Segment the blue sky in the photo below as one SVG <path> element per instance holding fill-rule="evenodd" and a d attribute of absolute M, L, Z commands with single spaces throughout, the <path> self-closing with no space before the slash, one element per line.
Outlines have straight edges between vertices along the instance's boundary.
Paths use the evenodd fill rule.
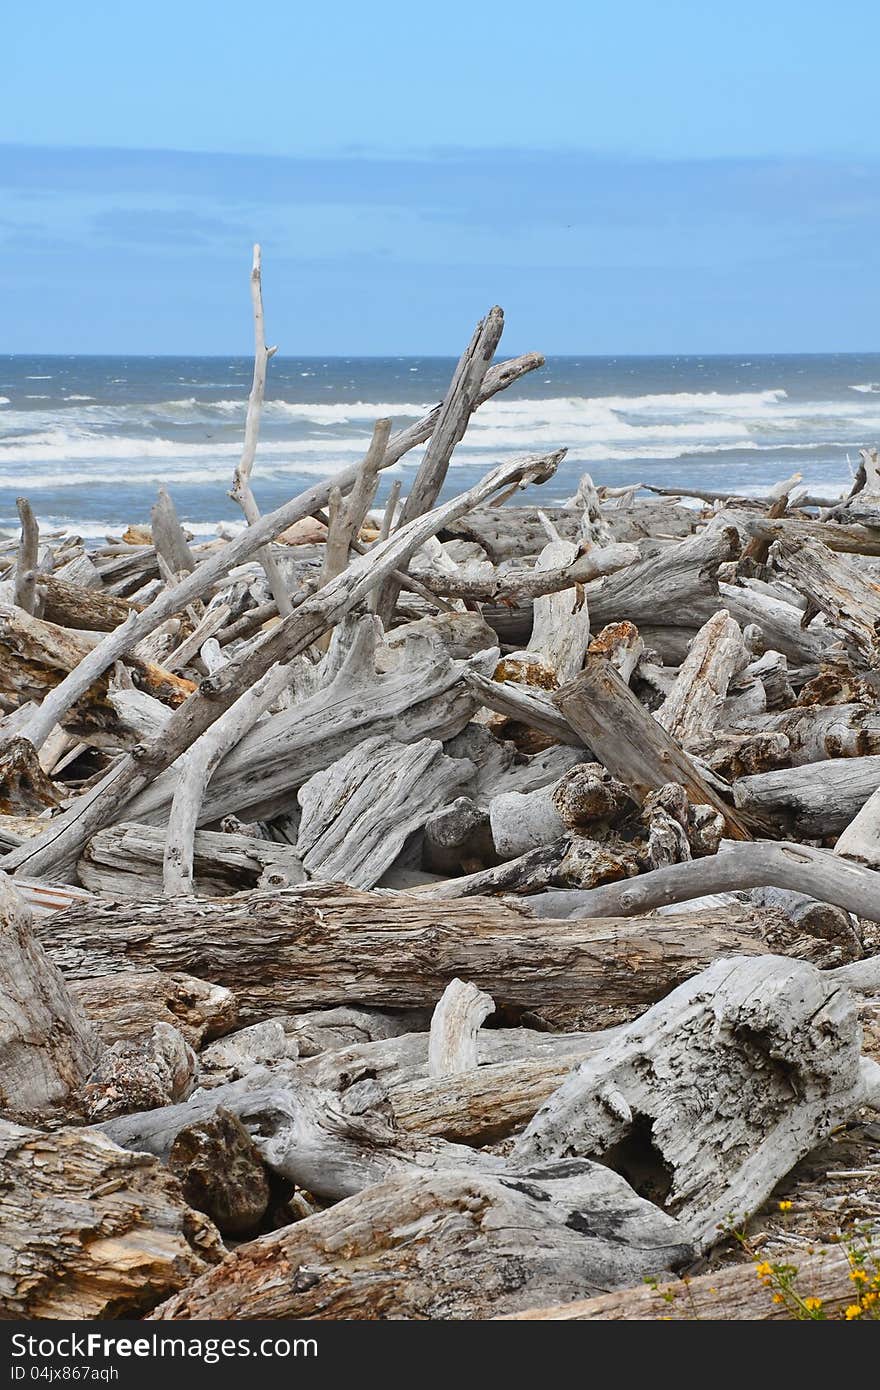
<path fill-rule="evenodd" d="M 880 135 L 874 70 L 880 46 L 880 5 L 863 0 L 828 3 L 744 0 L 724 7 L 686 0 L 520 4 L 295 4 L 269 0 L 250 11 L 226 0 L 65 5 L 53 1 L 18 11 L 4 30 L 4 82 L 0 98 L 0 352 L 247 352 L 251 348 L 247 280 L 252 240 L 263 241 L 268 329 L 285 354 L 457 352 L 489 303 L 506 307 L 506 348 L 580 353 L 868 350 L 877 347 L 879 317 Z"/>

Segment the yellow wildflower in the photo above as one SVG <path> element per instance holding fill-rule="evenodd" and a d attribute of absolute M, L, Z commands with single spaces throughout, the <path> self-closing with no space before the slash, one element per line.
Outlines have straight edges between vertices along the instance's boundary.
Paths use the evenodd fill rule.
<path fill-rule="evenodd" d="M 782 1200 L 778 1202 L 779 1211 L 786 1212 L 791 1210 L 793 1206 L 792 1200 Z"/>
<path fill-rule="evenodd" d="M 859 1268 L 852 1270 L 849 1276 L 851 1280 L 856 1283 L 866 1283 L 868 1279 L 867 1273 L 863 1270 Z"/>
<path fill-rule="evenodd" d="M 772 1300 L 774 1304 L 781 1304 L 783 1301 L 783 1297 L 780 1293 L 775 1293 Z"/>
<path fill-rule="evenodd" d="M 762 1279 L 772 1276 L 773 1271 L 770 1263 L 766 1262 L 761 1262 L 756 1267 L 756 1276 Z"/>
<path fill-rule="evenodd" d="M 809 1311 L 813 1312 L 821 1308 L 822 1304 L 822 1300 L 817 1297 L 807 1297 L 804 1301 L 804 1307 Z"/>
<path fill-rule="evenodd" d="M 847 1307 L 845 1311 L 845 1316 L 846 1320 L 853 1320 L 861 1317 L 862 1313 L 861 1306 L 854 1304 Z"/>

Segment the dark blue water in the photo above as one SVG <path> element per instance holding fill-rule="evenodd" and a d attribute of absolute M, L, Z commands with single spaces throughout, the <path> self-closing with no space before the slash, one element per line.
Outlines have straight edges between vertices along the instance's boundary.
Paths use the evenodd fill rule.
<path fill-rule="evenodd" d="M 570 496 L 584 470 L 600 484 L 647 483 L 757 492 L 798 470 L 811 490 L 832 494 L 846 487 L 860 447 L 880 443 L 880 354 L 820 356 L 549 358 L 546 366 L 480 409 L 454 458 L 445 493 L 458 491 L 495 463 L 517 455 L 568 447 L 567 462 L 542 494 L 547 503 Z M 27 492 L 43 525 L 95 536 L 146 520 L 159 482 L 169 486 L 182 517 L 201 535 L 241 516 L 226 494 L 241 445 L 252 366 L 248 359 L 193 358 L 0 357 L 0 530 L 16 528 L 15 497 Z M 253 484 L 262 510 L 270 510 L 314 480 L 356 460 L 366 448 L 374 419 L 389 414 L 398 428 L 416 418 L 442 397 L 455 363 L 439 358 L 291 359 L 273 359 Z M 417 450 L 384 475 L 380 499 L 395 473 L 406 483 L 421 455 Z"/>

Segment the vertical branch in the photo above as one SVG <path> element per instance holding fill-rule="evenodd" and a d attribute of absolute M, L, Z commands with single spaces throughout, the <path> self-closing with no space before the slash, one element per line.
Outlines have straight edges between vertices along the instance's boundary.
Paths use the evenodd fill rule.
<path fill-rule="evenodd" d="M 260 512 L 252 492 L 250 482 L 259 436 L 260 422 L 266 383 L 268 361 L 277 349 L 266 346 L 261 283 L 261 247 L 255 244 L 251 277 L 251 294 L 253 311 L 255 347 L 253 380 L 247 408 L 244 443 L 240 460 L 235 472 L 230 497 L 240 505 L 249 525 L 253 525 L 260 520 Z M 292 611 L 292 604 L 279 567 L 268 546 L 258 552 L 258 559 L 263 568 L 280 614 L 287 617 Z"/>
<path fill-rule="evenodd" d="M 15 580 L 14 603 L 30 615 L 35 614 L 36 602 L 36 570 L 38 559 L 39 528 L 29 502 L 26 497 L 19 497 L 16 502 L 21 524 L 21 536 L 18 550 Z"/>

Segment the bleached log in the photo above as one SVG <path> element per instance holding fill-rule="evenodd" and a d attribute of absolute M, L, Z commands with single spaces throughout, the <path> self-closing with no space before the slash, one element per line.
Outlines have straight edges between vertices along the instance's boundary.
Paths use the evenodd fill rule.
<path fill-rule="evenodd" d="M 494 866 L 451 878 L 417 889 L 421 896 L 436 899 L 464 898 L 505 893 L 535 893 L 564 879 L 563 866 L 572 841 L 566 836 L 547 844 L 543 844 Z"/>
<path fill-rule="evenodd" d="M 490 802 L 489 811 L 492 840 L 496 853 L 500 858 L 509 860 L 558 841 L 566 832 L 566 827 L 554 804 L 552 788 L 545 787 L 528 793 L 511 792 L 498 795 Z"/>
<path fill-rule="evenodd" d="M 772 820 L 782 831 L 805 838 L 823 837 L 841 834 L 880 784 L 880 756 L 838 758 L 790 768 L 783 768 L 738 779 L 732 786 L 735 805 L 746 814 Z"/>
<path fill-rule="evenodd" d="M 872 921 L 880 921 L 880 874 L 846 860 L 831 852 L 795 843 L 762 840 L 744 843 L 723 842 L 718 855 L 666 866 L 635 878 L 568 895 L 572 912 L 588 918 L 638 914 L 704 895 L 767 886 L 787 889 L 836 906 Z"/>
<path fill-rule="evenodd" d="M 237 744 L 289 684 L 289 672 L 286 665 L 278 664 L 273 666 L 232 704 L 192 745 L 179 765 L 177 785 L 169 814 L 163 863 L 163 889 L 166 896 L 193 894 L 194 836 L 204 793 L 216 768 L 226 753 Z"/>
<path fill-rule="evenodd" d="M 44 597 L 44 606 L 42 616 L 46 621 L 70 629 L 83 629 L 91 631 L 110 631 L 123 622 L 136 607 L 128 600 L 117 598 L 93 586 L 86 586 L 64 580 L 57 574 L 45 576 L 41 581 L 41 587 Z"/>
<path fill-rule="evenodd" d="M 577 585 L 535 597 L 533 607 L 533 630 L 526 651 L 508 656 L 503 663 L 508 680 L 514 667 L 519 673 L 519 679 L 526 684 L 543 686 L 559 684 L 573 678 L 581 668 L 590 638 L 590 616 L 582 586 Z M 536 565 L 536 573 L 546 570 L 558 570 L 571 566 L 577 557 L 577 547 L 574 543 L 562 540 L 558 536 L 541 550 Z"/>
<path fill-rule="evenodd" d="M 657 721 L 685 750 L 700 751 L 712 738 L 712 732 L 719 718 L 731 679 L 746 663 L 747 657 L 740 627 L 723 607 L 697 632 L 686 660 L 679 670 L 675 683 L 663 704 L 654 714 Z"/>
<path fill-rule="evenodd" d="M 776 1303 L 771 1290 L 755 1277 L 755 1262 L 749 1261 L 724 1267 L 696 1277 L 648 1283 L 586 1299 L 504 1315 L 512 1320 L 691 1321 L 742 1320 L 746 1321 L 793 1320 L 792 1311 L 784 1299 Z M 826 1319 L 838 1319 L 853 1302 L 852 1265 L 845 1250 L 836 1245 L 818 1249 L 816 1243 L 800 1240 L 787 1242 L 780 1262 L 794 1266 L 793 1289 L 799 1299 L 817 1298 Z"/>
<path fill-rule="evenodd" d="M 780 537 L 771 548 L 770 560 L 828 620 L 836 630 L 842 633 L 869 665 L 876 667 L 880 664 L 880 586 L 869 581 L 853 563 L 815 540 Z"/>
<path fill-rule="evenodd" d="M 285 529 L 326 504 L 333 486 L 344 492 L 356 482 L 359 465 L 354 465 L 319 483 L 259 520 L 202 563 L 173 590 L 165 590 L 142 612 L 112 633 L 51 692 L 29 724 L 26 735 L 38 748 L 58 722 L 98 676 L 169 617 L 210 590 L 215 583 Z M 474 409 L 524 375 L 543 364 L 541 355 L 531 354 L 499 364 L 488 369 Z M 388 445 L 381 467 L 389 467 L 432 434 L 440 414 L 439 406 L 419 421 L 394 435 Z M 443 516 L 442 525 L 455 518 L 455 512 Z"/>
<path fill-rule="evenodd" d="M 468 571 L 438 574 L 434 571 L 413 567 L 412 575 L 433 593 L 487 603 L 514 603 L 587 583 L 638 561 L 640 553 L 635 545 L 614 543 L 603 547 L 595 547 L 559 567 L 490 569 L 472 576 Z"/>
<path fill-rule="evenodd" d="M 499 306 L 494 306 L 475 328 L 472 338 L 459 361 L 442 405 L 426 451 L 411 485 L 398 522 L 398 529 L 429 511 L 435 504 L 445 479 L 453 451 L 464 435 L 472 413 L 477 405 L 482 385 L 503 332 L 504 316 Z M 380 590 L 376 603 L 376 611 L 386 628 L 390 626 L 400 587 L 393 579 L 389 579 Z"/>
<path fill-rule="evenodd" d="M 466 678 L 467 684 L 487 707 L 509 718 L 523 723 L 561 742 L 583 749 L 583 740 L 566 719 L 543 693 L 516 683 L 489 679 L 477 672 L 469 672 Z"/>
<path fill-rule="evenodd" d="M 617 1033 L 606 1049 L 581 1065 L 543 1106 L 517 1142 L 509 1161 L 512 1168 L 572 1156 L 605 1160 L 677 1218 L 702 1252 L 718 1242 L 725 1223 L 742 1224 L 766 1200 L 775 1185 L 797 1162 L 858 1108 L 865 1096 L 860 1067 L 861 1030 L 852 996 L 806 963 L 772 956 L 749 960 L 720 960 Z"/>
<path fill-rule="evenodd" d="M 832 524 L 818 520 L 788 517 L 770 520 L 762 512 L 728 508 L 716 514 L 711 526 L 736 527 L 745 543 L 755 535 L 774 540 L 784 538 L 797 544 L 803 541 L 816 540 L 838 553 L 880 555 L 880 529 L 876 525 Z"/>
<path fill-rule="evenodd" d="M 174 503 L 167 489 L 160 485 L 156 501 L 151 508 L 151 533 L 157 556 L 161 558 L 175 577 L 195 571 L 196 563 L 184 534 Z"/>
<path fill-rule="evenodd" d="M 235 666 L 230 665 L 201 683 L 200 691 L 165 728 L 162 735 L 111 769 L 102 782 L 57 820 L 48 834 L 8 857 L 3 866 L 19 870 L 27 864 L 30 875 L 69 872 L 91 834 L 117 819 L 120 809 L 176 759 L 245 690 L 264 675 L 277 660 L 289 660 L 312 644 L 329 627 L 333 627 L 394 568 L 451 519 L 514 482 L 521 485 L 551 477 L 563 454 L 516 461 L 497 468 L 469 490 L 398 530 L 389 540 L 373 547 L 368 555 L 354 561 L 344 573 L 302 603 Z"/>
<path fill-rule="evenodd" d="M 295 889 L 260 890 L 226 899 L 98 902 L 41 918 L 36 924 L 39 938 L 57 965 L 72 978 L 91 977 L 102 970 L 150 966 L 168 973 L 184 970 L 231 989 L 238 999 L 244 1024 L 287 1012 L 355 1003 L 384 1008 L 432 1007 L 451 978 L 465 978 L 494 997 L 498 1007 L 584 1006 L 591 1000 L 634 1008 L 651 1002 L 722 954 L 757 952 L 800 944 L 782 914 L 736 906 L 695 914 L 668 915 L 654 919 L 542 920 L 514 904 L 478 898 L 432 900 L 419 893 L 365 892 L 337 885 L 308 884 Z"/>
<path fill-rule="evenodd" d="M 477 1034 L 485 1019 L 496 1010 L 493 998 L 472 984 L 455 978 L 447 985 L 432 1015 L 428 1051 L 428 1066 L 431 1077 L 440 1077 L 468 1072 L 478 1066 Z"/>
<path fill-rule="evenodd" d="M 346 569 L 353 542 L 357 540 L 367 512 L 371 505 L 378 485 L 378 472 L 388 444 L 392 420 L 386 418 L 375 421 L 372 438 L 356 482 L 344 500 L 338 489 L 330 496 L 330 525 L 328 529 L 322 573 L 322 582 L 326 583 Z"/>
<path fill-rule="evenodd" d="M 477 1175 L 467 1172 L 412 1176 L 380 1184 L 324 1212 L 239 1249 L 217 1269 L 162 1305 L 153 1316 L 160 1321 L 204 1318 L 413 1319 L 478 1319 L 542 1302 L 559 1302 L 586 1290 L 607 1290 L 683 1265 L 691 1250 L 674 1220 L 636 1196 L 624 1181 L 599 1165 L 563 1162 L 547 1170 L 538 1167 L 517 1177 Z M 309 1270 L 309 1279 L 293 1277 L 296 1270 Z"/>
<path fill-rule="evenodd" d="M 0 1121 L 0 1157 L 4 1170 L 3 1237 L 0 1243 L 0 1300 L 6 1318 L 71 1320 L 142 1315 L 171 1293 L 185 1286 L 225 1253 L 213 1223 L 184 1203 L 178 1183 L 154 1157 L 127 1152 L 93 1129 L 62 1129 L 49 1134 Z"/>
<path fill-rule="evenodd" d="M 19 497 L 16 504 L 21 524 L 21 535 L 17 556 L 15 576 L 14 603 L 28 614 L 33 615 L 36 609 L 37 593 L 36 589 L 39 542 L 39 528 L 28 499 L 24 497 Z"/>
<path fill-rule="evenodd" d="M 875 869 L 880 869 L 880 787 L 866 801 L 837 840 L 835 847 L 835 854 L 856 860 Z"/>
<path fill-rule="evenodd" d="M 35 936 L 32 912 L 5 874 L 0 873 L 0 1111 L 8 1117 L 22 1117 L 70 1102 L 92 1070 L 100 1054 L 101 1045 L 77 1002 L 71 996 L 60 973 Z"/>
<path fill-rule="evenodd" d="M 272 875 L 275 881 L 290 886 L 303 882 L 306 876 L 300 860 L 291 846 L 237 833 L 197 831 L 194 838 L 194 890 L 197 896 L 218 896 L 259 886 L 265 875 Z M 77 864 L 77 876 L 80 883 L 93 892 L 125 897 L 161 896 L 162 890 L 162 865 L 165 847 L 164 829 L 133 822 L 124 822 L 100 832 L 90 840 Z"/>
<path fill-rule="evenodd" d="M 66 981 L 68 991 L 105 1044 L 141 1037 L 151 1032 L 155 1024 L 164 1023 L 178 1030 L 189 1045 L 197 1050 L 207 1040 L 231 1030 L 237 1022 L 238 1006 L 232 991 L 182 972 L 168 974 L 152 969 L 127 969 L 123 968 L 99 975 Z"/>
<path fill-rule="evenodd" d="M 692 804 L 710 806 L 722 815 L 731 838 L 746 840 L 751 837 L 743 821 L 708 784 L 687 754 L 638 701 L 611 665 L 603 657 L 588 657 L 584 671 L 573 682 L 551 695 L 554 705 L 612 775 L 625 784 L 635 800 L 641 802 L 649 791 L 656 790 L 675 780 L 684 787 Z"/>
<path fill-rule="evenodd" d="M 396 859 L 407 837 L 423 825 L 428 816 L 460 793 L 474 774 L 472 763 L 445 757 L 441 743 L 427 738 L 407 745 L 382 735 L 364 741 L 325 770 L 314 774 L 300 789 L 298 799 L 303 812 L 296 849 L 310 877 L 372 888 Z"/>
<path fill-rule="evenodd" d="M 790 661 L 807 668 L 818 667 L 827 652 L 828 641 L 827 634 L 813 628 L 802 628 L 803 611 L 791 603 L 763 592 L 750 583 L 736 584 L 720 581 L 718 586 L 721 602 L 742 627 L 752 624 L 760 626 L 766 642 L 786 655 Z"/>
<path fill-rule="evenodd" d="M 822 705 L 803 704 L 787 709 L 735 719 L 733 728 L 754 735 L 769 734 L 784 737 L 788 747 L 787 759 L 794 766 L 816 763 L 831 758 L 870 756 L 880 754 L 880 710 L 864 702 Z"/>

